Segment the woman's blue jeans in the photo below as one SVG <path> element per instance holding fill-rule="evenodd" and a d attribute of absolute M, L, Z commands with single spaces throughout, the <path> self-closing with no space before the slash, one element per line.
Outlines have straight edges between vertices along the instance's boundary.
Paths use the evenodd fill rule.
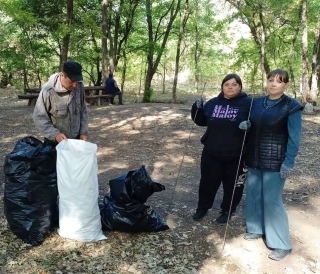
<path fill-rule="evenodd" d="M 249 168 L 248 171 L 246 197 L 246 228 L 248 233 L 253 233 L 265 235 L 267 247 L 275 249 L 291 249 L 292 247 L 289 234 L 289 230 L 288 217 L 282 199 L 282 195 L 285 179 L 280 178 L 279 172 L 262 171 L 257 169 Z"/>

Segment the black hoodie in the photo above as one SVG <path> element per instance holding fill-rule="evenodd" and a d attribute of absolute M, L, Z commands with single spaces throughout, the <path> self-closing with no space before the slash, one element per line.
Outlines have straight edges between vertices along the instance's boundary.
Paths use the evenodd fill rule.
<path fill-rule="evenodd" d="M 206 102 L 203 108 L 197 109 L 196 104 L 194 103 L 191 110 L 191 116 L 193 121 L 200 126 L 207 126 L 207 129 L 201 140 L 204 145 L 205 150 L 215 155 L 230 158 L 236 158 L 240 156 L 241 149 L 244 138 L 244 131 L 239 128 L 239 124 L 243 121 L 248 120 L 249 112 L 252 99 L 248 97 L 246 93 L 242 92 L 236 97 L 230 99 L 226 99 L 221 92 L 218 96 L 213 98 Z"/>

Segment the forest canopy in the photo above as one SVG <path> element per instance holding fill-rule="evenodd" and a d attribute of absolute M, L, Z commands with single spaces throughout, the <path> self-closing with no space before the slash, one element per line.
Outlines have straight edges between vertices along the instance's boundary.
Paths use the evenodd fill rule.
<path fill-rule="evenodd" d="M 224 75 L 233 71 L 242 77 L 248 90 L 263 94 L 265 90 L 267 73 L 276 68 L 282 68 L 288 71 L 290 76 L 290 93 L 297 97 L 301 97 L 302 103 L 311 102 L 316 104 L 319 95 L 320 79 L 320 2 L 316 0 L 228 0 L 224 1 L 212 0 L 109 0 L 98 1 L 83 0 L 1 0 L 0 5 L 0 87 L 11 85 L 18 88 L 41 87 L 52 73 L 59 71 L 66 60 L 75 60 L 82 64 L 84 71 L 84 82 L 88 85 L 102 85 L 109 72 L 115 73 L 124 92 L 129 85 L 133 85 L 144 93 L 143 99 L 146 103 L 151 100 L 156 83 L 170 83 L 173 101 L 177 99 L 177 85 L 184 83 L 198 90 L 204 82 L 209 86 L 218 86 Z"/>

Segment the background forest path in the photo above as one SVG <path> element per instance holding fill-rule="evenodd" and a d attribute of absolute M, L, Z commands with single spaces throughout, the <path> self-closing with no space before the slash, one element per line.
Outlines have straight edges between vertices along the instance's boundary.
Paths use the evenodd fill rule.
<path fill-rule="evenodd" d="M 294 171 L 286 183 L 283 198 L 289 214 L 290 232 L 293 243 L 293 254 L 281 262 L 272 261 L 267 257 L 270 252 L 260 240 L 249 242 L 244 240 L 245 227 L 244 216 L 245 194 L 236 214 L 232 219 L 228 228 L 224 252 L 221 254 L 225 225 L 218 224 L 215 219 L 219 214 L 219 206 L 222 198 L 220 189 L 213 208 L 202 222 L 193 222 L 192 218 L 197 202 L 197 194 L 200 171 L 199 166 L 202 147 L 199 141 L 205 129 L 195 126 L 190 118 L 190 108 L 193 96 L 186 98 L 184 105 L 127 103 L 122 106 L 115 105 L 89 106 L 90 124 L 90 141 L 98 145 L 99 188 L 101 200 L 109 191 L 108 181 L 128 171 L 145 165 L 152 178 L 165 186 L 166 190 L 152 195 L 147 202 L 170 226 L 170 230 L 156 233 L 143 233 L 135 234 L 116 232 L 106 232 L 107 240 L 95 243 L 82 243 L 61 238 L 56 231 L 52 232 L 40 247 L 30 247 L 14 236 L 8 228 L 3 212 L 3 171 L 4 157 L 11 152 L 18 140 L 29 135 L 42 139 L 33 125 L 32 116 L 33 108 L 26 106 L 26 101 L 18 101 L 14 95 L 1 95 L 0 100 L 0 132 L 1 136 L 0 157 L 0 273 L 166 273 L 320 273 L 320 238 L 319 234 L 320 222 L 320 187 L 319 182 L 320 172 L 319 165 L 320 145 L 320 114 L 303 115 L 303 138 L 301 148 Z"/>

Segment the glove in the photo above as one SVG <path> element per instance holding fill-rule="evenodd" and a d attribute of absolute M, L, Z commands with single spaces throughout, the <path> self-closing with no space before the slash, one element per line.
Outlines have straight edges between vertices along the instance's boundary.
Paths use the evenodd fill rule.
<path fill-rule="evenodd" d="M 292 170 L 293 169 L 288 167 L 284 164 L 282 164 L 280 170 L 280 178 L 285 179 L 289 176 Z"/>
<path fill-rule="evenodd" d="M 251 125 L 250 121 L 242 121 L 239 125 L 239 127 L 240 129 L 245 131 L 250 130 L 251 126 Z"/>
<path fill-rule="evenodd" d="M 198 109 L 203 108 L 203 100 L 201 97 L 199 100 L 198 98 L 195 102 L 196 106 Z"/>

